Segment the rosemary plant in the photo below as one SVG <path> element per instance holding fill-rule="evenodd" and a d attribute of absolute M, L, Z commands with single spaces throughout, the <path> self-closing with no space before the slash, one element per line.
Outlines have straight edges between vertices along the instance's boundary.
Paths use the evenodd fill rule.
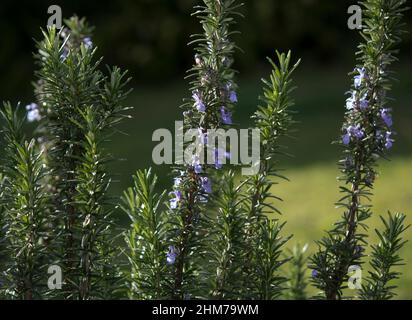
<path fill-rule="evenodd" d="M 369 202 L 374 181 L 377 174 L 376 167 L 378 158 L 385 158 L 388 150 L 392 147 L 394 133 L 392 126 L 391 110 L 388 105 L 389 99 L 386 94 L 390 89 L 390 83 L 391 73 L 388 68 L 396 58 L 396 45 L 400 42 L 402 13 L 405 9 L 405 0 L 366 0 L 361 2 L 364 14 L 364 27 L 361 32 L 364 42 L 359 45 L 358 59 L 359 63 L 354 72 L 354 82 L 346 106 L 346 111 L 341 142 L 344 148 L 344 159 L 340 161 L 340 167 L 343 175 L 341 179 L 345 183 L 341 187 L 342 197 L 337 204 L 345 210 L 341 220 L 318 242 L 319 250 L 311 259 L 311 267 L 313 271 L 313 284 L 322 291 L 325 298 L 330 299 L 342 299 L 342 291 L 346 286 L 347 275 L 349 266 L 362 264 L 363 253 L 367 235 L 360 230 L 367 230 L 365 222 L 371 215 L 371 206 Z"/>
<path fill-rule="evenodd" d="M 189 78 L 194 78 L 191 82 L 192 99 L 183 104 L 184 113 L 184 133 L 191 129 L 199 130 L 199 144 L 204 144 L 207 139 L 207 130 L 230 126 L 232 122 L 232 109 L 237 100 L 235 83 L 233 82 L 234 72 L 231 67 L 233 60 L 232 55 L 235 45 L 229 40 L 233 33 L 229 28 L 234 22 L 233 18 L 239 5 L 233 0 L 225 0 L 221 1 L 205 0 L 203 6 L 196 7 L 196 14 L 199 18 L 204 30 L 204 35 L 196 35 L 191 44 L 197 44 L 195 59 L 195 65 L 189 71 Z M 202 255 L 202 242 L 205 238 L 199 226 L 206 217 L 203 212 L 212 191 L 212 171 L 221 167 L 221 156 L 226 150 L 213 149 L 209 150 L 202 145 L 199 152 L 193 154 L 191 163 L 184 163 L 175 169 L 176 176 L 173 197 L 170 201 L 170 214 L 176 217 L 170 243 L 170 254 L 174 263 L 170 263 L 174 273 L 174 284 L 172 290 L 172 297 L 176 299 L 182 299 L 189 296 L 198 297 L 204 295 L 205 291 L 202 284 L 198 282 Z M 205 152 L 215 154 L 215 166 L 200 164 L 200 158 Z"/>
<path fill-rule="evenodd" d="M 167 262 L 171 257 L 167 258 L 165 252 L 167 252 L 167 232 L 170 227 L 169 222 L 169 218 L 163 207 L 164 198 L 167 196 L 165 191 L 160 194 L 156 193 L 157 176 L 152 174 L 151 170 L 139 171 L 133 177 L 135 185 L 124 192 L 122 210 L 129 215 L 132 225 L 125 238 L 129 251 L 127 255 L 130 265 L 130 270 L 126 271 L 126 277 L 128 285 L 128 296 L 132 299 L 162 299 L 167 298 L 170 292 L 169 288 L 171 284 L 167 282 L 170 277 L 170 271 L 167 270 Z"/>
<path fill-rule="evenodd" d="M 210 269 L 209 272 L 211 297 L 215 299 L 236 299 L 240 297 L 242 283 L 240 280 L 243 261 L 241 253 L 245 247 L 244 239 L 245 215 L 241 207 L 241 193 L 240 186 L 236 186 L 235 176 L 235 172 L 230 170 L 223 175 L 219 183 L 220 189 L 219 195 L 215 199 L 216 203 L 217 213 L 215 218 L 209 221 L 210 227 L 213 231 L 210 240 L 208 248 Z"/>
<path fill-rule="evenodd" d="M 285 297 L 289 300 L 307 300 L 307 295 L 306 290 L 308 286 L 308 280 L 306 275 L 307 269 L 307 259 L 308 261 L 307 252 L 308 246 L 306 243 L 303 247 L 298 244 L 291 249 L 293 250 L 288 250 L 287 256 L 291 257 L 290 261 L 287 266 L 288 270 L 286 276 L 288 280 L 287 285 L 287 290 L 285 293 Z"/>
<path fill-rule="evenodd" d="M 244 298 L 272 299 L 279 295 L 286 279 L 278 276 L 275 271 L 287 260 L 280 259 L 280 248 L 289 238 L 279 238 L 278 234 L 283 225 L 267 221 L 267 215 L 275 212 L 280 213 L 278 209 L 272 205 L 273 200 L 280 200 L 278 196 L 273 195 L 271 189 L 276 183 L 273 178 L 287 179 L 276 169 L 277 160 L 276 156 L 280 153 L 279 138 L 286 135 L 292 122 L 291 112 L 290 108 L 294 105 L 290 95 L 293 90 L 291 75 L 298 65 L 300 61 L 291 66 L 291 53 L 286 54 L 277 53 L 278 64 L 269 59 L 273 69 L 270 81 L 264 80 L 264 95 L 260 98 L 265 105 L 259 106 L 254 116 L 255 127 L 260 129 L 261 152 L 260 150 L 261 160 L 258 174 L 252 176 L 244 182 L 245 186 L 243 195 L 245 203 L 246 216 L 245 233 L 245 254 L 242 275 L 243 282 Z M 261 261 L 260 255 L 269 249 L 274 251 L 267 252 L 270 258 L 269 260 Z M 274 291 L 268 295 L 266 288 L 269 287 Z M 266 279 L 262 279 L 263 274 L 267 275 Z M 268 264 L 264 267 L 262 263 Z M 259 270 L 262 267 L 267 269 Z M 260 284 L 261 280 L 265 283 Z"/>
<path fill-rule="evenodd" d="M 84 20 L 74 17 L 66 21 L 67 26 L 58 33 L 53 26 L 43 33 L 44 39 L 37 43 L 38 49 L 37 60 L 39 67 L 37 74 L 38 80 L 36 88 L 40 118 L 39 130 L 47 155 L 45 161 L 52 172 L 48 184 L 59 219 L 56 235 L 56 241 L 61 241 L 56 254 L 61 257 L 64 279 L 63 293 L 66 298 L 84 299 L 108 297 L 112 290 L 113 273 L 116 268 L 110 261 L 113 251 L 113 220 L 111 216 L 114 207 L 107 195 L 110 179 L 105 169 L 105 164 L 109 158 L 103 148 L 103 142 L 113 131 L 113 127 L 124 117 L 123 112 L 128 109 L 122 105 L 127 94 L 124 90 L 126 82 L 125 73 L 116 68 L 110 69 L 108 78 L 98 69 L 101 59 L 95 61 L 96 50 L 91 40 L 91 29 Z"/>
<path fill-rule="evenodd" d="M 43 32 L 43 39 L 37 42 L 36 103 L 28 104 L 26 119 L 19 116 L 19 109 L 5 103 L 0 113 L 3 121 L 4 157 L 0 172 L 0 298 L 19 299 L 103 299 L 127 297 L 131 299 L 307 299 L 306 247 L 295 246 L 292 251 L 285 250 L 285 243 L 292 237 L 283 235 L 284 222 L 272 215 L 280 213 L 274 203 L 281 198 L 272 193 L 280 179 L 285 179 L 278 167 L 278 156 L 283 154 L 280 139 L 288 136 L 293 122 L 292 75 L 301 60 L 293 64 L 290 53 L 277 53 L 275 62 L 269 59 L 272 69 L 269 80 L 263 80 L 263 94 L 252 121 L 260 136 L 260 162 L 252 164 L 258 171 L 245 178 L 238 177 L 240 166 L 223 167 L 233 150 L 222 148 L 208 129 L 234 129 L 232 117 L 238 98 L 232 57 L 237 46 L 233 43 L 235 18 L 241 5 L 235 0 L 203 0 L 203 5 L 195 7 L 204 33 L 194 35 L 195 63 L 188 73 L 191 95 L 182 105 L 184 121 L 180 132 L 195 140 L 196 149 L 187 141 L 175 147 L 185 152 L 172 169 L 174 183 L 171 192 L 158 191 L 157 176 L 150 170 L 139 170 L 133 177 L 134 184 L 124 192 L 121 205 L 108 196 L 111 179 L 106 165 L 112 158 L 105 148 L 105 141 L 116 131 L 115 126 L 127 116 L 124 101 L 128 94 L 126 74 L 117 67 L 109 68 L 107 75 L 100 70 L 101 58 L 97 59 L 92 37 L 93 28 L 83 19 L 75 17 L 65 21 L 66 26 L 59 32 L 52 26 Z M 371 215 L 370 201 L 379 158 L 385 158 L 394 141 L 393 124 L 387 94 L 390 89 L 390 64 L 396 60 L 396 48 L 401 36 L 401 20 L 406 0 L 363 0 L 365 25 L 361 33 L 365 41 L 360 44 L 353 85 L 348 99 L 340 144 L 344 149 L 344 159 L 340 161 L 343 197 L 337 202 L 344 210 L 343 216 L 318 244 L 318 251 L 309 259 L 313 282 L 325 299 L 343 299 L 349 266 L 362 265 L 367 245 L 366 221 Z M 395 296 L 393 281 L 401 276 L 394 268 L 403 263 L 398 251 L 406 244 L 401 238 L 407 228 L 404 214 L 389 214 L 388 218 L 381 218 L 384 225 L 383 231 L 376 231 L 380 243 L 371 246 L 370 271 L 356 297 L 362 299 L 389 299 Z M 62 268 L 62 290 L 53 290 L 48 284 L 48 267 L 55 264 Z M 122 233 L 113 217 L 117 207 L 131 219 L 130 228 Z M 25 119 L 36 124 L 35 139 L 25 140 L 23 125 Z M 282 271 L 288 261 L 289 272 Z M 125 266 L 120 264 L 126 252 Z M 119 234 L 125 241 L 117 241 Z"/>
<path fill-rule="evenodd" d="M 366 284 L 363 285 L 360 292 L 360 298 L 367 300 L 387 300 L 393 298 L 396 294 L 394 290 L 396 286 L 389 282 L 400 278 L 401 273 L 394 271 L 393 268 L 402 265 L 403 259 L 399 257 L 399 252 L 407 241 L 401 239 L 401 236 L 408 227 L 404 223 L 406 216 L 398 213 L 393 216 L 390 212 L 387 219 L 380 217 L 384 227 L 383 231 L 375 230 L 376 233 L 380 241 L 377 245 L 372 245 L 371 259 L 370 263 L 372 271 L 369 271 L 369 275 L 366 279 Z"/>
<path fill-rule="evenodd" d="M 47 229 L 50 218 L 49 203 L 49 197 L 42 183 L 46 172 L 41 159 L 41 153 L 36 151 L 34 140 L 26 141 L 22 134 L 22 126 L 23 122 L 18 115 L 18 109 L 14 111 L 9 103 L 5 103 L 0 113 L 5 125 L 3 132 L 5 141 L 5 160 L 3 168 L 4 180 L 2 186 L 2 230 L 4 238 L 0 241 L 3 248 L 2 255 L 6 262 L 2 267 L 5 267 L 5 272 L 2 276 L 2 296 L 13 299 L 23 299 L 28 300 L 40 298 L 45 291 L 48 258 L 49 253 L 47 249 L 48 235 Z"/>

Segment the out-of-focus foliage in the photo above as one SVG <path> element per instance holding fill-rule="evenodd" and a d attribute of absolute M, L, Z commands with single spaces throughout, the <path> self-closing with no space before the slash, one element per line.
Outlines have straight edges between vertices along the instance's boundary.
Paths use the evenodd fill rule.
<path fill-rule="evenodd" d="M 32 39 L 40 36 L 39 26 L 45 27 L 48 19 L 47 8 L 53 4 L 60 5 L 65 17 L 75 14 L 88 17 L 89 21 L 99 30 L 95 40 L 99 45 L 99 49 L 108 64 L 127 65 L 134 79 L 141 83 L 165 82 L 181 74 L 192 63 L 192 48 L 186 46 L 189 35 L 200 31 L 200 27 L 191 16 L 193 6 L 201 2 L 196 0 L 154 0 L 86 1 L 76 0 L 63 2 L 42 0 L 28 1 L 23 4 L 10 0 L 1 0 L 0 5 L 0 36 L 4 44 L 0 48 L 0 80 L 1 96 L 5 99 L 11 99 L 15 93 L 29 93 L 31 88 L 29 83 L 22 88 L 21 84 L 32 76 L 33 68 L 31 54 L 34 50 Z M 332 1 L 322 0 L 261 0 L 257 1 L 245 0 L 245 6 L 241 11 L 247 14 L 247 18 L 239 20 L 238 28 L 243 34 L 235 39 L 237 43 L 247 54 L 238 53 L 236 57 L 236 68 L 243 73 L 256 71 L 256 64 L 262 63 L 264 57 L 272 54 L 274 48 L 284 51 L 290 48 L 299 56 L 310 56 L 320 62 L 342 64 L 342 58 L 352 59 L 351 53 L 354 49 L 353 40 L 357 39 L 357 31 L 350 31 L 347 27 L 347 10 L 350 5 L 355 4 L 355 0 Z M 402 51 L 406 57 L 411 52 L 412 34 L 405 36 Z M 408 12 L 405 21 L 411 23 L 412 17 Z"/>

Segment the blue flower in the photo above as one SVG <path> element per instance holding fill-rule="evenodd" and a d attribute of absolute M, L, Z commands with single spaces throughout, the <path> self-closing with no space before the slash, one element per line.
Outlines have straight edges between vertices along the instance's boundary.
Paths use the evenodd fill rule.
<path fill-rule="evenodd" d="M 201 186 L 204 192 L 209 194 L 212 193 L 212 187 L 210 179 L 207 177 L 201 177 Z"/>
<path fill-rule="evenodd" d="M 171 209 L 175 209 L 177 208 L 179 204 L 182 199 L 182 193 L 179 191 L 174 191 L 170 193 L 174 195 L 174 198 L 170 199 L 170 205 Z"/>
<path fill-rule="evenodd" d="M 352 137 L 353 137 L 359 140 L 360 138 L 361 140 L 364 136 L 364 132 L 361 128 L 359 124 L 355 126 L 350 126 L 344 130 L 346 130 L 346 133 L 342 136 L 342 141 L 344 145 L 348 145 L 349 144 Z"/>
<path fill-rule="evenodd" d="M 356 91 L 353 91 L 351 95 L 346 101 L 346 108 L 347 110 L 351 110 L 355 107 L 357 102 L 356 95 Z M 367 109 L 369 105 L 369 101 L 367 99 L 367 94 L 364 94 L 359 100 L 359 107 L 362 111 L 363 110 Z"/>
<path fill-rule="evenodd" d="M 193 98 L 195 102 L 194 104 L 198 111 L 201 112 L 205 112 L 206 108 L 204 102 L 202 100 L 198 91 L 194 91 L 192 97 Z"/>
<path fill-rule="evenodd" d="M 174 185 L 175 187 L 179 187 L 180 186 L 182 182 L 182 178 L 178 177 L 175 177 L 174 180 Z"/>
<path fill-rule="evenodd" d="M 347 130 L 347 133 L 343 135 L 342 140 L 342 141 L 344 145 L 348 145 L 350 142 L 350 137 L 351 137 L 349 132 Z"/>
<path fill-rule="evenodd" d="M 238 101 L 237 97 L 237 93 L 234 91 L 230 91 L 229 98 L 230 102 L 235 103 L 239 102 Z"/>
<path fill-rule="evenodd" d="M 223 106 L 222 106 L 220 110 L 221 112 L 221 116 L 223 124 L 228 124 L 228 125 L 232 124 L 232 119 L 231 112 L 228 110 Z"/>
<path fill-rule="evenodd" d="M 383 109 L 382 109 L 380 114 L 382 119 L 388 127 L 391 127 L 393 124 L 392 116 L 389 114 L 390 110 L 386 108 L 385 108 Z"/>
<path fill-rule="evenodd" d="M 230 102 L 232 103 L 236 103 L 238 102 L 237 95 L 236 91 L 232 90 L 233 85 L 232 84 L 230 81 L 226 86 L 226 89 L 228 93 Z"/>
<path fill-rule="evenodd" d="M 391 138 L 392 134 L 392 132 L 386 132 L 385 141 L 386 139 L 385 144 L 385 148 L 388 149 L 392 148 L 394 140 Z"/>
<path fill-rule="evenodd" d="M 202 166 L 200 164 L 196 164 L 194 167 L 194 170 L 196 174 L 200 174 L 202 171 Z"/>
<path fill-rule="evenodd" d="M 360 99 L 359 104 L 359 106 L 361 110 L 363 110 L 367 109 L 369 105 L 369 101 L 365 98 L 367 98 L 367 94 L 366 94 Z"/>
<path fill-rule="evenodd" d="M 85 37 L 83 40 L 83 42 L 85 46 L 86 49 L 91 49 L 93 47 L 93 43 L 90 37 Z"/>
<path fill-rule="evenodd" d="M 356 99 L 355 94 L 356 96 L 356 92 L 354 90 L 351 95 L 351 97 L 349 97 L 346 101 L 346 109 L 349 110 L 353 109 Z"/>
<path fill-rule="evenodd" d="M 176 246 L 171 245 L 170 247 L 169 245 L 169 250 L 167 254 L 166 255 L 167 264 L 172 265 L 174 264 L 177 256 L 177 251 L 175 247 Z"/>
<path fill-rule="evenodd" d="M 361 85 L 363 81 L 366 76 L 366 71 L 364 67 L 362 68 L 357 68 L 356 71 L 360 74 L 354 77 L 354 84 L 355 88 L 359 88 Z"/>
<path fill-rule="evenodd" d="M 42 119 L 41 118 L 40 112 L 36 103 L 32 103 L 28 105 L 26 105 L 26 110 L 28 111 L 27 116 L 27 120 L 30 122 L 38 121 Z"/>
<path fill-rule="evenodd" d="M 312 277 L 315 278 L 319 275 L 318 271 L 314 269 L 313 268 L 311 275 L 312 273 Z"/>
<path fill-rule="evenodd" d="M 38 105 L 36 103 L 32 103 L 28 105 L 25 106 L 27 107 L 25 107 L 27 111 L 31 111 L 37 109 L 38 109 Z"/>
<path fill-rule="evenodd" d="M 352 125 L 351 130 L 351 132 L 352 136 L 357 137 L 355 138 L 360 139 L 364 137 L 364 132 L 361 128 L 359 124 L 354 127 Z"/>

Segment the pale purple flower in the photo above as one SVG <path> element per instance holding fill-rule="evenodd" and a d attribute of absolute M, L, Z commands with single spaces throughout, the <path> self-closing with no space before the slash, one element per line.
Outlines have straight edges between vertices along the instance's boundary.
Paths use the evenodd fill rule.
<path fill-rule="evenodd" d="M 194 104 L 198 111 L 201 112 L 205 112 L 206 108 L 204 102 L 202 100 L 198 91 L 194 91 L 192 97 L 193 98 L 195 102 Z"/>
<path fill-rule="evenodd" d="M 360 74 L 354 77 L 354 84 L 355 88 L 359 88 L 361 85 L 363 81 L 366 76 L 366 71 L 364 67 L 362 68 L 357 68 L 356 71 Z"/>
<path fill-rule="evenodd" d="M 344 145 L 348 145 L 350 142 L 350 134 L 347 130 L 346 134 L 343 135 L 342 140 L 342 141 Z"/>
<path fill-rule="evenodd" d="M 85 37 L 83 40 L 84 45 L 87 50 L 88 48 L 88 50 L 93 48 L 93 43 L 90 37 Z"/>
<path fill-rule="evenodd" d="M 39 109 L 37 104 L 36 103 L 32 103 L 26 106 L 27 114 L 27 120 L 30 122 L 38 121 L 41 120 L 41 117 Z"/>
<path fill-rule="evenodd" d="M 383 109 L 382 109 L 380 114 L 382 119 L 388 127 L 391 127 L 393 124 L 392 115 L 391 117 L 390 110 L 386 108 L 385 108 Z"/>
<path fill-rule="evenodd" d="M 202 171 L 202 166 L 200 164 L 196 164 L 195 166 L 194 164 L 194 170 L 196 174 L 200 174 Z"/>
<path fill-rule="evenodd" d="M 210 194 L 208 193 L 212 193 L 212 187 L 210 179 L 207 177 L 203 177 L 199 178 L 201 179 L 201 185 L 204 192 Z"/>
<path fill-rule="evenodd" d="M 178 177 L 175 177 L 174 180 L 174 185 L 175 187 L 179 187 L 180 186 L 182 182 L 182 178 Z"/>
<path fill-rule="evenodd" d="M 232 116 L 230 111 L 228 110 L 223 106 L 222 106 L 220 110 L 221 112 L 221 116 L 223 124 L 228 124 L 228 125 L 232 124 Z"/>
<path fill-rule="evenodd" d="M 237 93 L 234 91 L 230 91 L 229 96 L 229 98 L 230 102 L 235 103 L 239 102 L 238 101 L 237 97 Z"/>
<path fill-rule="evenodd" d="M 174 191 L 170 193 L 174 195 L 174 198 L 170 199 L 170 205 L 171 209 L 175 209 L 177 208 L 179 204 L 182 199 L 182 193 L 179 191 Z"/>
<path fill-rule="evenodd" d="M 356 93 L 354 90 L 351 95 L 346 101 L 346 109 L 349 110 L 353 109 L 356 99 L 355 97 Z"/>
<path fill-rule="evenodd" d="M 343 134 L 342 141 L 344 145 L 348 145 L 350 143 L 350 139 L 353 137 L 359 140 L 360 138 L 361 140 L 364 136 L 364 132 L 361 128 L 359 124 L 355 126 L 349 126 L 347 129 L 346 127 L 346 132 L 344 135 Z"/>
<path fill-rule="evenodd" d="M 351 132 L 352 136 L 357 137 L 355 138 L 360 139 L 364 137 L 364 132 L 361 128 L 359 124 L 357 125 L 356 126 L 351 128 Z"/>
<path fill-rule="evenodd" d="M 166 255 L 167 264 L 172 265 L 174 264 L 177 256 L 177 251 L 175 247 L 176 246 L 171 245 L 170 247 L 169 245 L 169 250 L 167 254 Z"/>
<path fill-rule="evenodd" d="M 25 106 L 27 107 L 25 107 L 27 111 L 31 111 L 37 109 L 38 109 L 38 105 L 36 103 L 32 103 L 28 105 Z"/>
<path fill-rule="evenodd" d="M 394 139 L 391 138 L 392 134 L 392 132 L 386 132 L 385 141 L 386 139 L 385 144 L 385 148 L 388 149 L 392 148 L 394 140 Z"/>
<path fill-rule="evenodd" d="M 238 101 L 237 95 L 236 91 L 232 90 L 233 85 L 232 84 L 230 81 L 226 86 L 226 89 L 229 95 L 229 99 L 231 103 L 237 103 Z"/>
<path fill-rule="evenodd" d="M 361 110 L 363 110 L 367 109 L 369 105 L 369 101 L 365 98 L 367 98 L 367 94 L 365 94 L 359 101 L 359 106 Z"/>
<path fill-rule="evenodd" d="M 351 95 L 346 101 L 346 109 L 348 110 L 352 110 L 356 105 L 357 100 L 356 97 L 356 91 L 353 91 Z M 359 107 L 362 111 L 363 110 L 367 109 L 369 105 L 369 101 L 365 98 L 367 98 L 367 94 L 364 94 L 359 100 Z"/>
<path fill-rule="evenodd" d="M 317 270 L 313 269 L 311 275 L 312 273 L 312 277 L 315 278 L 317 277 L 319 273 L 318 272 Z"/>

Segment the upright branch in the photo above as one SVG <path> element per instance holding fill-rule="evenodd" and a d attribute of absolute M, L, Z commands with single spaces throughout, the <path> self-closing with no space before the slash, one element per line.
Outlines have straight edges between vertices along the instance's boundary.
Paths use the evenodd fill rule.
<path fill-rule="evenodd" d="M 313 278 L 314 284 L 322 291 L 327 299 L 340 299 L 350 265 L 360 265 L 366 236 L 358 230 L 360 226 L 366 229 L 364 222 L 371 215 L 369 201 L 375 178 L 377 174 L 376 170 L 377 160 L 381 157 L 385 157 L 394 142 L 393 137 L 391 110 L 387 105 L 389 99 L 386 94 L 390 89 L 391 73 L 388 69 L 391 63 L 396 60 L 396 45 L 400 42 L 402 13 L 404 9 L 405 0 L 366 0 L 361 2 L 363 9 L 364 26 L 361 32 L 361 36 L 365 41 L 359 45 L 358 58 L 359 63 L 354 71 L 354 82 L 346 102 L 346 110 L 342 133 L 341 144 L 344 148 L 344 158 L 340 162 L 342 176 L 340 180 L 345 182 L 340 188 L 343 195 L 337 204 L 345 210 L 341 221 L 337 222 L 328 235 L 318 242 L 319 250 L 310 261 L 315 274 Z"/>
<path fill-rule="evenodd" d="M 242 289 L 240 279 L 243 262 L 241 253 L 244 247 L 244 237 L 245 215 L 242 210 L 241 191 L 241 186 L 236 185 L 236 179 L 235 172 L 231 170 L 223 174 L 219 183 L 220 188 L 218 196 L 214 199 L 217 210 L 215 218 L 210 220 L 210 225 L 209 227 L 211 235 L 207 249 L 208 254 L 207 257 L 208 265 L 205 269 L 210 272 L 208 276 L 210 280 L 210 294 L 213 299 L 237 299 Z"/>
<path fill-rule="evenodd" d="M 6 262 L 2 267 L 5 267 L 5 272 L 2 276 L 2 295 L 7 298 L 28 300 L 41 298 L 45 290 L 47 270 L 49 255 L 46 244 L 49 240 L 47 230 L 48 222 L 54 219 L 49 209 L 49 197 L 45 189 L 41 184 L 46 172 L 41 159 L 41 153 L 36 151 L 35 140 L 25 141 L 21 131 L 23 122 L 18 115 L 18 108 L 14 111 L 9 103 L 5 103 L 0 115 L 5 124 L 3 131 L 5 142 L 5 162 L 2 171 L 5 180 L 2 184 L 2 192 L 1 204 L 2 215 L 1 219 L 3 223 L 1 232 L 5 232 L 0 245 L 5 246 L 2 255 Z"/>
<path fill-rule="evenodd" d="M 111 179 L 105 170 L 105 163 L 110 156 L 103 151 L 103 142 L 114 130 L 114 126 L 127 116 L 123 114 L 128 108 L 122 104 L 128 93 L 124 88 L 128 81 L 125 77 L 126 73 L 116 67 L 108 68 L 109 74 L 107 78 L 99 69 L 101 59 L 96 60 L 91 35 L 92 28 L 88 26 L 84 19 L 74 17 L 66 21 L 67 26 L 58 33 L 53 27 L 42 33 L 45 38 L 37 43 L 38 49 L 37 60 L 39 67 L 37 74 L 36 92 L 38 103 L 30 111 L 33 119 L 40 121 L 38 132 L 41 136 L 42 146 L 46 153 L 46 164 L 52 171 L 52 177 L 48 182 L 48 187 L 54 196 L 54 204 L 60 217 L 56 233 L 58 239 L 64 277 L 63 293 L 66 298 L 85 299 L 107 295 L 111 290 L 106 281 L 113 276 L 105 268 L 106 259 L 113 253 L 112 241 L 109 234 L 113 228 L 110 214 L 113 208 L 106 194 Z M 100 274 L 103 278 L 97 279 L 96 274 Z"/>
<path fill-rule="evenodd" d="M 383 224 L 383 231 L 375 230 L 379 240 L 378 244 L 372 245 L 372 250 L 370 264 L 371 270 L 362 287 L 360 294 L 360 299 L 371 300 L 387 300 L 396 296 L 394 291 L 397 287 L 391 281 L 399 279 L 401 272 L 392 270 L 396 267 L 404 265 L 403 260 L 398 254 L 408 240 L 403 240 L 401 235 L 410 227 L 405 225 L 405 221 L 406 215 L 397 213 L 393 216 L 390 212 L 387 218 L 380 217 Z"/>
<path fill-rule="evenodd" d="M 292 112 L 290 108 L 295 104 L 290 96 L 293 90 L 291 75 L 298 65 L 300 61 L 291 66 L 291 53 L 286 54 L 277 53 L 277 63 L 269 59 L 273 69 L 269 81 L 262 80 L 264 84 L 263 95 L 260 99 L 264 104 L 259 107 L 253 117 L 256 128 L 260 130 L 260 161 L 257 174 L 250 176 L 244 183 L 244 191 L 242 195 L 245 203 L 244 208 L 246 213 L 245 240 L 243 271 L 244 298 L 253 298 L 270 299 L 274 298 L 275 294 L 268 294 L 259 283 L 257 271 L 259 261 L 260 249 L 267 250 L 264 246 L 272 247 L 275 251 L 271 253 L 274 260 L 265 261 L 279 268 L 277 251 L 279 243 L 283 243 L 282 239 L 270 235 L 280 232 L 281 225 L 267 221 L 267 214 L 280 211 L 272 204 L 273 200 L 281 200 L 276 196 L 272 194 L 272 188 L 276 183 L 273 178 L 285 179 L 276 167 L 278 154 L 282 153 L 280 149 L 279 138 L 286 136 L 292 122 Z M 269 280 L 273 282 L 265 285 L 270 286 L 276 291 L 279 287 L 275 274 L 271 272 Z M 271 244 L 260 243 L 262 236 L 266 236 L 267 241 L 271 241 Z"/>
<path fill-rule="evenodd" d="M 290 262 L 288 264 L 288 269 L 287 276 L 288 280 L 287 285 L 287 290 L 285 295 L 287 299 L 294 300 L 307 300 L 307 295 L 306 291 L 308 284 L 308 279 L 306 275 L 307 269 L 307 263 L 308 259 L 307 254 L 308 245 L 306 244 L 302 246 L 298 244 L 288 251 L 288 255 L 291 256 Z"/>
<path fill-rule="evenodd" d="M 124 191 L 122 209 L 128 215 L 131 221 L 131 225 L 130 229 L 125 236 L 125 240 L 128 248 L 127 256 L 131 267 L 126 272 L 126 277 L 128 285 L 128 296 L 132 299 L 162 299 L 167 298 L 168 292 L 167 288 L 170 284 L 166 281 L 168 277 L 167 268 L 167 262 L 171 262 L 175 258 L 170 254 L 167 258 L 165 254 L 167 250 L 167 232 L 170 227 L 167 212 L 162 208 L 165 195 L 165 191 L 159 194 L 156 192 L 157 182 L 157 176 L 153 174 L 150 170 L 139 171 L 133 176 L 134 186 Z"/>
<path fill-rule="evenodd" d="M 194 285 L 197 281 L 195 275 L 199 270 L 199 263 L 196 263 L 196 257 L 200 252 L 202 237 L 198 235 L 197 223 L 204 218 L 201 213 L 201 208 L 206 205 L 209 195 L 212 191 L 212 177 L 207 175 L 213 170 L 220 168 L 226 150 L 215 148 L 212 143 L 208 143 L 207 130 L 228 127 L 232 124 L 232 108 L 237 101 L 236 86 L 233 81 L 234 73 L 231 67 L 233 60 L 232 56 L 235 45 L 229 40 L 233 34 L 228 28 L 234 23 L 235 10 L 240 6 L 235 4 L 236 0 L 204 0 L 204 6 L 198 6 L 195 13 L 199 18 L 205 33 L 196 35 L 191 44 L 197 44 L 195 59 L 195 65 L 189 71 L 189 78 L 193 79 L 191 83 L 192 99 L 183 104 L 184 113 L 184 134 L 190 130 L 196 130 L 199 146 L 193 154 L 186 154 L 185 161 L 174 170 L 176 175 L 173 196 L 170 202 L 170 208 L 175 218 L 175 229 L 172 235 L 171 244 L 169 255 L 173 256 L 174 280 L 172 291 L 172 298 L 181 299 L 190 295 L 198 296 L 201 290 Z M 203 165 L 202 157 L 208 152 L 214 155 L 214 165 Z M 188 285 L 194 289 L 189 291 Z"/>

